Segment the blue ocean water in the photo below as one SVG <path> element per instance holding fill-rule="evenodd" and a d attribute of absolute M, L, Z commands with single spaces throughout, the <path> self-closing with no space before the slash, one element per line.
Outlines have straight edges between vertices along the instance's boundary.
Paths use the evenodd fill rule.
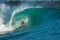
<path fill-rule="evenodd" d="M 19 10 L 16 12 L 16 9 L 15 9 L 16 7 L 14 8 L 14 7 L 11 8 L 11 7 L 8 6 L 8 7 L 7 6 L 6 7 L 5 6 L 3 8 L 0 9 L 0 15 L 1 17 L 0 17 L 0 26 L 1 26 L 0 28 L 3 27 L 4 30 L 2 30 L 0 29 L 0 40 L 60 40 L 60 9 L 59 8 L 39 8 L 39 7 L 36 8 L 34 7 L 27 8 L 22 10 L 20 8 L 18 8 Z M 14 9 L 14 12 L 11 11 Z M 13 29 L 13 30 L 10 30 L 10 29 Z M 5 34 L 4 31 L 6 32 Z M 7 10 L 7 12 L 5 10 Z M 12 27 L 12 28 L 9 27 Z M 3 32 L 1 33 L 1 32 Z M 9 8 L 10 8 L 10 9 Z M 3 10 L 3 11 L 2 11 Z M 7 28 L 7 29 L 6 28 Z M 15 28 L 15 29 L 14 29 Z M 6 30 L 5 29 L 6 29 Z M 9 31 L 8 30 L 9 30 Z M 2 34 L 3 33 L 3 34 Z"/>

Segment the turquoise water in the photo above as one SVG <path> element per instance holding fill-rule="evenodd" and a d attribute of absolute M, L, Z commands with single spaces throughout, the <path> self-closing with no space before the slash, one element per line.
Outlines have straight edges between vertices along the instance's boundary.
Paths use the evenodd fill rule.
<path fill-rule="evenodd" d="M 14 25 L 16 25 L 20 22 L 24 21 L 24 23 L 26 19 L 27 20 L 26 25 L 27 26 L 32 26 L 38 24 L 42 22 L 42 16 L 40 14 L 40 10 L 42 9 L 38 8 L 30 8 L 26 9 L 22 11 L 15 14 L 13 18 L 13 23 L 17 23 Z M 36 13 L 36 11 L 37 11 L 37 12 Z"/>
<path fill-rule="evenodd" d="M 44 39 L 49 40 L 57 40 L 55 39 L 60 40 L 59 35 L 60 37 L 60 9 L 52 8 L 26 8 L 28 9 L 24 9 L 23 11 L 16 12 L 12 19 L 12 24 L 11 24 L 13 28 L 15 28 L 17 29 L 12 31 L 14 32 L 6 33 L 8 34 L 2 35 L 0 37 L 1 39 L 5 40 L 5 39 L 10 40 L 32 40 L 30 39 L 35 40 L 46 40 Z M 22 23 L 23 21 L 23 25 Z M 6 17 L 6 19 L 7 19 L 7 18 Z M 4 38 L 4 39 L 3 39 L 3 38 Z"/>
<path fill-rule="evenodd" d="M 32 27 L 37 25 L 41 25 L 45 23 L 49 23 L 50 22 L 56 21 L 56 19 L 59 19 L 59 13 L 58 12 L 60 12 L 60 9 L 54 9 L 54 8 L 28 8 L 20 12 L 18 12 L 14 15 L 14 17 L 13 17 L 12 25 L 16 26 L 15 25 L 18 25 L 19 26 L 18 24 L 21 24 L 21 22 L 23 22 L 24 21 L 25 22 L 26 21 L 26 23 L 24 23 L 25 25 L 22 26 L 23 27 L 25 26 L 25 27 Z M 58 14 L 56 15 L 56 13 Z M 52 14 L 53 13 L 53 14 Z M 26 20 L 27 20 L 27 21 Z"/>

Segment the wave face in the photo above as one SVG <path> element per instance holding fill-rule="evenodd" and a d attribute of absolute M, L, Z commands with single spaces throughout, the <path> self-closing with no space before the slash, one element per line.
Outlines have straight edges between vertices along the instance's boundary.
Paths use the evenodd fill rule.
<path fill-rule="evenodd" d="M 1 23 L 2 28 L 1 29 L 3 29 L 3 31 L 1 30 L 2 33 L 4 31 L 4 32 L 8 32 L 8 30 L 11 31 L 13 30 L 21 27 L 25 28 L 25 27 L 31 27 L 32 26 L 42 22 L 42 20 L 39 12 L 40 12 L 40 8 L 27 8 L 27 9 L 22 10 L 22 11 L 18 12 L 15 13 L 13 12 L 12 16 L 11 17 L 10 21 L 8 23 L 4 25 L 4 22 L 3 21 L 6 21 L 1 17 L 1 21 L 2 23 Z M 4 28 L 6 28 L 6 30 L 4 30 Z M 36 12 L 36 11 L 38 11 Z M 36 16 L 38 16 L 36 17 Z M 37 18 L 37 17 L 39 17 Z M 14 15 L 13 14 L 14 14 Z M 3 20 L 2 19 L 3 19 Z M 34 20 L 33 20 L 34 19 Z"/>
<path fill-rule="evenodd" d="M 33 1 L 33 5 L 28 2 L 30 5 L 27 4 L 27 5 L 25 5 L 26 3 L 25 1 L 24 4 L 20 5 L 16 7 L 16 6 L 9 6 L 3 3 L 3 4 L 0 4 L 0 38 L 1 40 L 31 40 L 32 39 L 32 40 L 52 40 L 53 39 L 53 40 L 56 40 L 56 39 L 59 40 L 60 38 L 59 37 L 60 36 L 60 33 L 59 32 L 60 32 L 60 9 L 57 8 L 45 8 L 37 5 L 36 7 Z M 24 5 L 25 5 L 25 6 Z"/>

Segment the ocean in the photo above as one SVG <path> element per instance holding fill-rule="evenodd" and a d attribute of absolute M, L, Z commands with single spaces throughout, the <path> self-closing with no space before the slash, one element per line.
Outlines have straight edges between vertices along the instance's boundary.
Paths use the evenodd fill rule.
<path fill-rule="evenodd" d="M 38 6 L 40 7 L 34 6 L 32 6 L 32 7 L 28 5 L 29 6 L 24 6 L 22 5 L 17 7 L 13 6 L 8 6 L 4 4 L 3 4 L 1 5 L 0 6 L 0 40 L 60 40 L 60 8 L 49 8 Z M 24 5 L 25 5 L 25 4 L 24 3 Z"/>

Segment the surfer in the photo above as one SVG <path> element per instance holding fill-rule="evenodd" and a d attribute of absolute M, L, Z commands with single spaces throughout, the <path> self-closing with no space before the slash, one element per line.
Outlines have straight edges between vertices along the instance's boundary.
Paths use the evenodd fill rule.
<path fill-rule="evenodd" d="M 20 25 L 23 26 L 25 23 L 23 20 Z"/>

